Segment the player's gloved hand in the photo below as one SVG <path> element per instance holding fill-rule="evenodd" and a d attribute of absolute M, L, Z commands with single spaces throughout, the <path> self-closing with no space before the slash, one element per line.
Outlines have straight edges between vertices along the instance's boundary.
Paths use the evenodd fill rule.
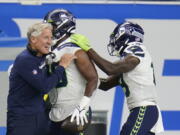
<path fill-rule="evenodd" d="M 70 120 L 70 122 L 74 122 L 72 121 L 76 120 L 76 124 L 79 125 L 80 121 L 79 120 L 80 111 L 80 107 L 79 106 L 74 109 L 76 110 L 74 110 Z"/>
<path fill-rule="evenodd" d="M 80 118 L 80 122 L 82 126 L 86 123 L 88 123 L 88 120 L 87 115 L 86 115 L 88 110 L 87 109 L 83 109 L 80 113 L 79 118 Z M 84 124 L 84 122 L 85 122 L 85 123 Z"/>
<path fill-rule="evenodd" d="M 89 108 L 90 100 L 90 98 L 86 96 L 84 96 L 81 100 L 79 105 L 77 106 L 79 107 L 76 107 L 71 117 L 70 123 L 71 122 L 75 121 L 73 120 L 76 119 L 76 123 L 78 126 L 81 122 L 81 125 L 84 125 L 84 122 L 88 123 L 87 117 L 86 114 Z"/>
<path fill-rule="evenodd" d="M 70 38 L 72 43 L 74 43 L 78 45 L 80 47 L 85 51 L 87 51 L 92 48 L 90 45 L 88 38 L 83 35 L 79 34 L 72 34 Z"/>
<path fill-rule="evenodd" d="M 108 81 L 107 78 L 99 78 L 100 82 L 107 82 Z"/>
<path fill-rule="evenodd" d="M 105 91 L 108 91 L 109 90 L 109 86 L 108 79 L 106 78 L 99 78 L 100 83 L 98 87 L 98 89 Z"/>

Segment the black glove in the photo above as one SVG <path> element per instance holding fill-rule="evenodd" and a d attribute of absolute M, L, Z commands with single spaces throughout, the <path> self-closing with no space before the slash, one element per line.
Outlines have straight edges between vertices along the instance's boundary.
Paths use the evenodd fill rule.
<path fill-rule="evenodd" d="M 104 91 L 108 91 L 109 90 L 108 87 L 108 80 L 105 78 L 99 78 L 100 82 L 100 83 L 98 87 L 100 89 Z"/>

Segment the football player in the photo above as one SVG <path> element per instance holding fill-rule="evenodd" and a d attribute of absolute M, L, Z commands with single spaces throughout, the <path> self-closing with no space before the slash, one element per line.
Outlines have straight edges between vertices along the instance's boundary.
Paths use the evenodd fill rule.
<path fill-rule="evenodd" d="M 63 9 L 56 9 L 51 11 L 45 16 L 44 21 L 51 24 L 53 27 L 53 36 L 55 40 L 55 44 L 52 48 L 52 52 L 47 56 L 47 60 L 50 66 L 50 67 L 60 60 L 59 58 L 66 53 L 72 53 L 77 57 L 74 61 L 66 70 L 66 81 L 60 82 L 58 86 L 49 93 L 50 97 L 50 100 L 53 104 L 49 114 L 49 116 L 52 122 L 51 129 L 51 135 L 75 135 L 79 133 L 73 132 L 66 131 L 61 128 L 63 121 L 70 117 L 70 122 L 76 121 L 75 122 L 77 126 L 83 126 L 89 122 L 86 114 L 89 109 L 91 97 L 97 87 L 98 77 L 95 67 L 85 51 L 83 51 L 76 43 L 72 43 L 71 36 L 74 35 L 76 26 L 75 18 L 72 13 L 67 10 Z M 53 68 L 49 68 L 52 70 L 53 70 Z"/>
<path fill-rule="evenodd" d="M 96 51 L 92 49 L 89 43 L 87 38 L 81 35 L 74 35 L 74 37 L 79 37 L 79 39 L 77 42 L 79 41 L 79 46 L 87 52 L 89 56 L 96 64 L 102 71 L 103 71 L 110 76 L 105 79 L 101 79 L 101 82 L 99 88 L 105 91 L 115 86 L 120 85 L 123 89 L 127 100 L 127 104 L 130 111 L 130 113 L 127 120 L 124 124 L 120 132 L 120 135 L 154 135 L 159 132 L 163 131 L 162 117 L 161 116 L 160 110 L 157 104 L 156 93 L 155 81 L 153 65 L 151 57 L 147 49 L 143 44 L 144 36 L 144 32 L 143 28 L 139 25 L 131 22 L 126 21 L 121 24 L 118 24 L 115 28 L 113 32 L 110 36 L 110 40 L 108 46 L 108 51 L 111 56 L 115 56 L 119 57 L 119 60 L 113 63 L 108 61 L 100 56 Z"/>

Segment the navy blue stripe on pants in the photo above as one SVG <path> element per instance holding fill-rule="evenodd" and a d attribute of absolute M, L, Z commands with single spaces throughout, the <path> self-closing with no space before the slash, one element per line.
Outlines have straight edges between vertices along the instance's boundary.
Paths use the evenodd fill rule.
<path fill-rule="evenodd" d="M 120 134 L 121 135 L 155 135 L 155 134 L 150 132 L 151 128 L 155 125 L 158 119 L 158 108 L 155 106 L 144 106 L 140 107 L 137 107 L 131 110 L 127 120 L 123 126 L 121 131 Z"/>
<path fill-rule="evenodd" d="M 12 113 L 8 112 L 7 115 L 7 131 L 6 135 L 47 135 L 49 134 L 49 130 L 50 120 L 48 118 L 46 113 L 44 112 L 38 113 L 40 114 L 30 115 L 16 115 Z"/>

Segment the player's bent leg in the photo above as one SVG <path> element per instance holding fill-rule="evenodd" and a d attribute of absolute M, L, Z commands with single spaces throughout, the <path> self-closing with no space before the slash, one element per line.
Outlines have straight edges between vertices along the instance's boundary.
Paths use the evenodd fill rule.
<path fill-rule="evenodd" d="M 124 124 L 120 133 L 120 135 L 135 135 L 133 134 L 140 135 L 146 135 L 151 129 L 155 124 L 157 122 L 158 116 L 158 110 L 156 106 L 144 106 L 140 107 L 137 107 L 131 110 L 131 112 L 125 124 Z"/>

